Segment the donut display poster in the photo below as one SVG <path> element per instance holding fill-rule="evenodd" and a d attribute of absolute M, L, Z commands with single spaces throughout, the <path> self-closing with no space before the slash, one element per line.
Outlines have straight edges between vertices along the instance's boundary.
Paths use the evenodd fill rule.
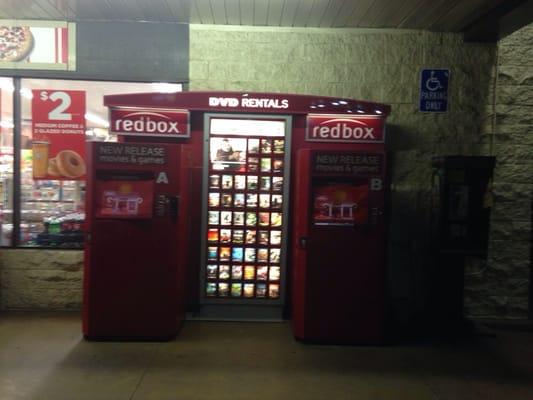
<path fill-rule="evenodd" d="M 34 179 L 59 180 L 85 180 L 86 169 L 85 150 L 85 125 L 86 95 L 85 91 L 75 91 L 38 89 L 40 90 L 32 90 L 32 130 L 33 134 L 32 143 L 32 162 Z"/>

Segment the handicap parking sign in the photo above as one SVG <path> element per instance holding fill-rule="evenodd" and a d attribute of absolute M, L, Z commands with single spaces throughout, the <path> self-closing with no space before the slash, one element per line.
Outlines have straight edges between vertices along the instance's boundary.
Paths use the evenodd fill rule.
<path fill-rule="evenodd" d="M 419 108 L 420 112 L 447 112 L 448 98 L 448 87 L 450 72 L 448 69 L 423 69 L 421 72 L 420 85 Z"/>

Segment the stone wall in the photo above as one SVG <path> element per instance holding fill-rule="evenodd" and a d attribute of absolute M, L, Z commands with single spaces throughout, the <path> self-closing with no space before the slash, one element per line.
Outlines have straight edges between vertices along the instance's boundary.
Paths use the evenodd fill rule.
<path fill-rule="evenodd" d="M 0 253 L 0 309 L 6 310 L 81 310 L 82 296 L 83 251 L 40 250 L 18 249 L 2 249 Z"/>
<path fill-rule="evenodd" d="M 388 144 L 392 159 L 392 196 L 391 235 L 389 249 L 389 281 L 394 315 L 402 321 L 412 320 L 425 311 L 428 294 L 428 282 L 431 277 L 431 264 L 429 252 L 429 233 L 431 181 L 431 157 L 437 155 L 480 154 L 486 126 L 491 127 L 490 113 L 493 107 L 496 45 L 464 43 L 461 35 L 414 31 L 322 29 L 281 29 L 192 25 L 190 35 L 190 86 L 192 90 L 234 90 L 302 93 L 345 97 L 388 103 L 393 107 L 387 126 Z M 418 112 L 419 75 L 422 68 L 447 68 L 451 69 L 449 112 L 442 114 L 426 114 Z"/>
<path fill-rule="evenodd" d="M 495 105 L 485 139 L 484 153 L 498 157 L 494 178 L 494 204 L 491 220 L 491 230 L 488 261 L 486 265 L 472 267 L 467 275 L 466 307 L 469 314 L 482 317 L 526 318 L 528 313 L 531 263 L 531 206 L 533 191 L 533 23 L 498 42 L 498 55 Z"/>

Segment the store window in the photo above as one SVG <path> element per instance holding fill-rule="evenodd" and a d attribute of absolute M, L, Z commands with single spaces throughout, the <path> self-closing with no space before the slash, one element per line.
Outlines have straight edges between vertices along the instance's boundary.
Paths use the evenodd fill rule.
<path fill-rule="evenodd" d="M 13 156 L 14 152 L 13 141 L 13 130 L 14 126 L 13 119 L 13 98 L 12 94 L 13 88 L 13 83 L 11 78 L 0 78 L 0 111 L 1 115 L 0 124 L 0 233 L 0 246 L 12 246 L 13 218 L 13 198 L 11 195 L 13 192 Z"/>
<path fill-rule="evenodd" d="M 83 152 L 85 140 L 116 141 L 116 136 L 109 133 L 107 108 L 103 106 L 103 95 L 113 94 L 181 91 L 181 84 L 109 82 L 38 79 L 20 79 L 20 108 L 21 112 L 20 135 L 20 148 L 14 149 L 13 96 L 13 78 L 0 78 L 2 115 L 0 137 L 1 142 L 0 165 L 0 190 L 2 202 L 0 212 L 2 228 L 1 246 L 72 248 L 81 248 L 83 244 L 83 232 L 85 192 L 84 159 L 78 155 Z M 49 116 L 51 112 L 58 121 L 74 118 L 80 121 L 77 127 L 70 130 L 68 124 L 60 125 L 66 129 L 56 136 L 55 126 L 43 122 L 43 111 L 36 107 L 35 95 L 45 102 L 49 100 L 55 104 L 44 113 Z M 20 191 L 14 190 L 13 172 L 14 168 L 13 155 L 15 151 L 20 152 Z M 14 216 L 14 203 L 19 205 L 19 218 Z M 72 150 L 73 140 L 77 141 L 78 150 Z M 13 240 L 13 232 L 18 232 L 18 240 Z M 37 129 L 36 119 L 40 124 Z"/>

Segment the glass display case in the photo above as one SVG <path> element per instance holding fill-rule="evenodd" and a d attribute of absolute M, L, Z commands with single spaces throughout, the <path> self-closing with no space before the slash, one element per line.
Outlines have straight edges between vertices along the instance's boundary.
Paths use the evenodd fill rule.
<path fill-rule="evenodd" d="M 204 291 L 205 298 L 221 300 L 228 299 L 252 300 L 256 299 L 273 300 L 279 299 L 281 294 L 284 244 L 284 203 L 286 195 L 284 191 L 286 145 L 284 121 L 253 121 L 217 119 L 211 121 L 211 129 L 209 137 L 209 163 L 207 181 L 206 249 L 204 275 L 205 286 Z M 232 120 L 238 127 L 231 127 Z M 264 129 L 270 122 L 271 129 Z"/>

